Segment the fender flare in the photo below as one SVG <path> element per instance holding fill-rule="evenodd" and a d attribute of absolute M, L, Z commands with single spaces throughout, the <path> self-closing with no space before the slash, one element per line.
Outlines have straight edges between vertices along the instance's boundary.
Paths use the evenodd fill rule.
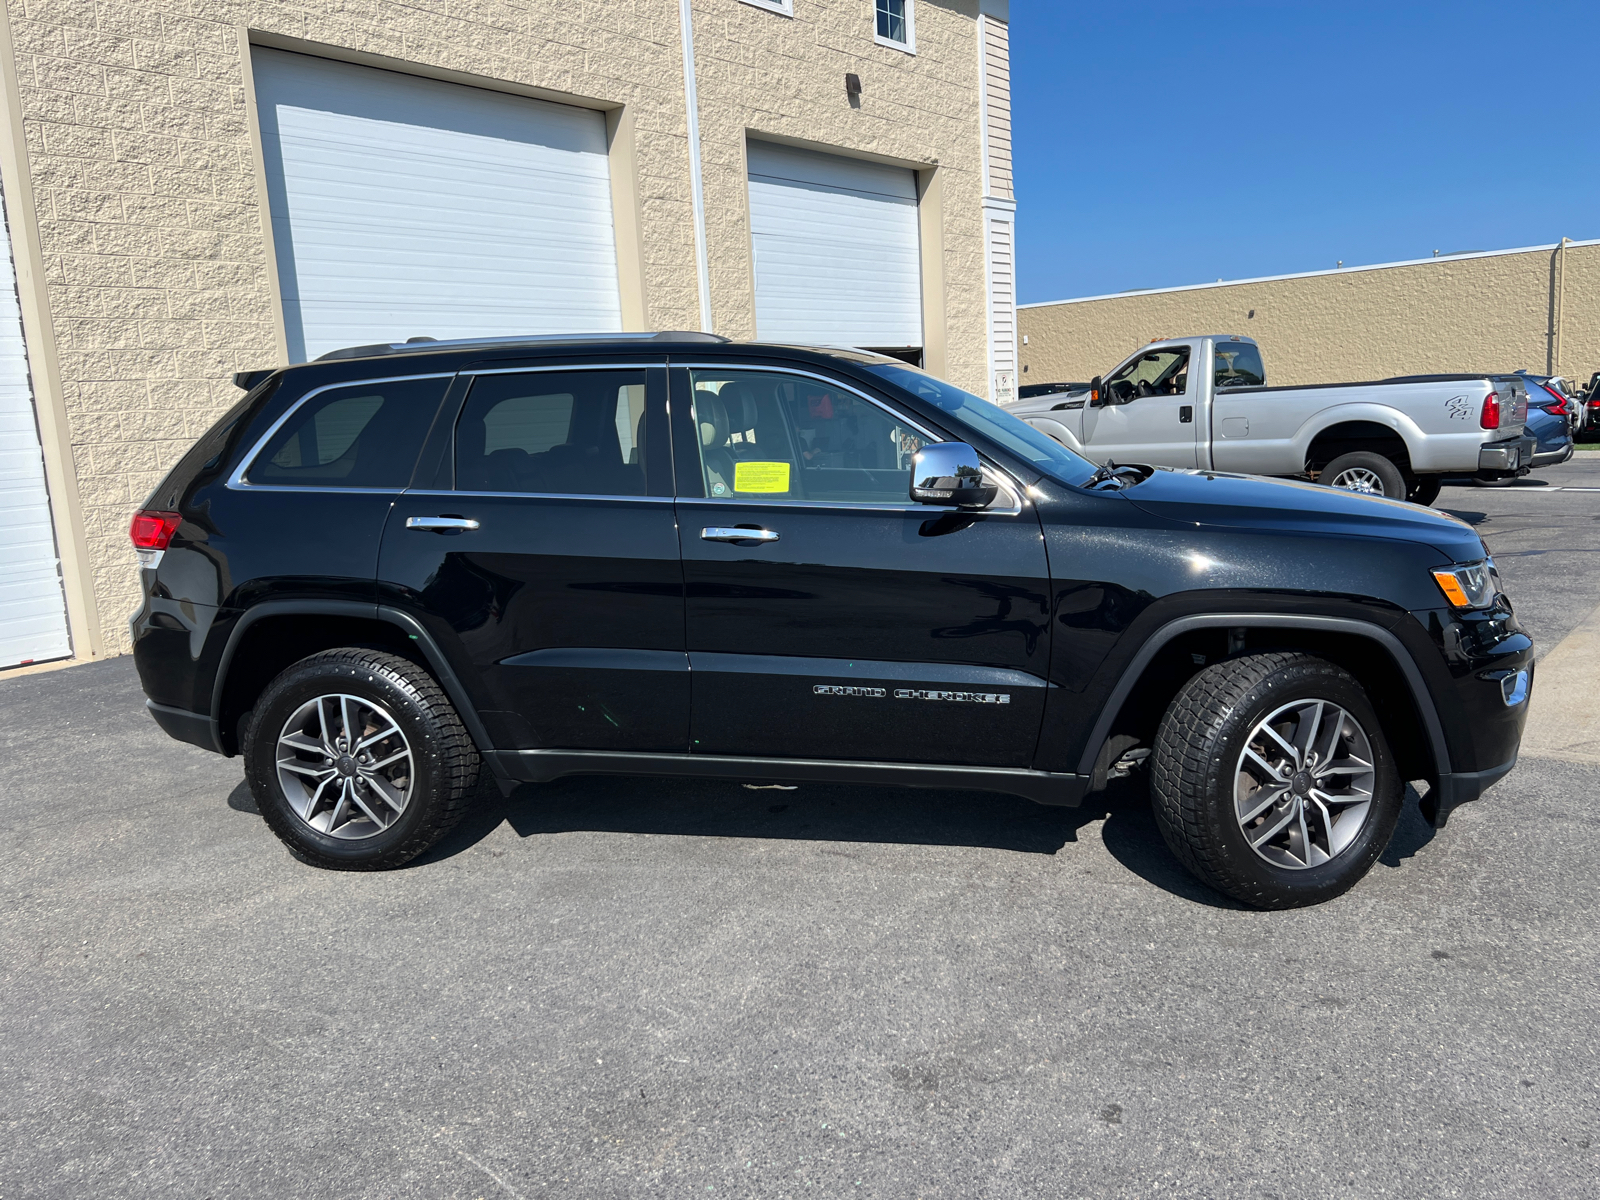
<path fill-rule="evenodd" d="M 387 623 L 401 630 L 419 647 L 427 666 L 452 703 L 480 753 L 492 759 L 493 744 L 468 693 L 433 637 L 415 617 L 401 609 L 369 602 L 309 599 L 283 599 L 262 602 L 246 610 L 235 623 L 224 646 L 213 683 L 209 720 L 212 738 L 220 752 L 225 752 L 221 724 L 222 701 L 230 667 L 239 644 L 247 630 L 261 619 L 282 616 L 339 616 Z"/>
<path fill-rule="evenodd" d="M 1435 704 L 1418 667 L 1398 638 L 1391 632 L 1371 623 L 1351 618 L 1312 615 L 1236 612 L 1194 615 L 1178 618 L 1158 627 L 1142 645 L 1123 670 L 1101 710 L 1080 758 L 1078 774 L 1092 776 L 1100 750 L 1108 738 L 1113 721 L 1146 667 L 1166 644 L 1179 635 L 1198 629 L 1225 627 L 1301 629 L 1352 634 L 1375 641 L 1393 660 L 1405 678 L 1427 735 L 1441 784 L 1451 773 L 1451 760 Z"/>
<path fill-rule="evenodd" d="M 1293 440 L 1294 452 L 1303 469 L 1308 458 L 1311 445 L 1328 430 L 1342 424 L 1361 422 L 1388 427 L 1405 444 L 1408 458 L 1415 456 L 1416 446 L 1427 436 L 1409 415 L 1385 405 L 1369 403 L 1331 406 L 1312 415 L 1296 434 Z"/>

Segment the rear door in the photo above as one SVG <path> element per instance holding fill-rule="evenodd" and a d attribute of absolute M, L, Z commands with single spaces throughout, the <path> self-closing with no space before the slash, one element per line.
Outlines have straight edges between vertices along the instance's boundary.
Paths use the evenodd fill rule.
<path fill-rule="evenodd" d="M 1188 345 L 1164 345 L 1148 349 L 1123 365 L 1103 382 L 1099 403 L 1083 410 L 1083 444 L 1089 457 L 1100 464 L 1109 461 L 1192 468 L 1197 466 L 1197 430 L 1201 427 L 1195 418 L 1199 388 L 1197 374 L 1190 370 L 1195 348 Z"/>
<path fill-rule="evenodd" d="M 1049 649 L 1047 568 L 1037 514 L 1010 495 L 985 513 L 964 514 L 909 502 L 910 457 L 934 434 L 861 390 L 814 371 L 765 365 L 714 364 L 673 369 L 673 413 L 685 582 L 687 646 L 693 675 L 692 746 L 695 754 L 1027 766 L 1032 759 L 1044 703 Z"/>
<path fill-rule="evenodd" d="M 469 370 L 457 385 L 457 414 L 439 440 L 437 476 L 400 496 L 386 529 L 379 567 L 380 598 L 416 614 L 457 662 L 498 748 L 684 752 L 688 743 L 688 662 L 684 647 L 682 582 L 673 507 L 664 364 L 617 362 Z"/>

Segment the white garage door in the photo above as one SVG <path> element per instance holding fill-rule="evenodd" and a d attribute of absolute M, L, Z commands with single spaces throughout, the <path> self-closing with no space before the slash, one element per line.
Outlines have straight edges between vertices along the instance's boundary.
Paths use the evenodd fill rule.
<path fill-rule="evenodd" d="M 599 112 L 258 47 L 252 55 L 283 304 L 292 359 L 314 358 L 330 349 L 424 336 L 437 338 L 620 330 L 621 322 L 604 119 Z"/>
<path fill-rule="evenodd" d="M 914 171 L 757 141 L 748 144 L 751 226 L 755 268 L 758 336 L 763 339 L 890 348 L 923 346 L 917 191 Z"/>
<path fill-rule="evenodd" d="M 0 668 L 65 657 L 71 654 L 63 594 L 23 336 L 7 225 L 0 209 Z"/>

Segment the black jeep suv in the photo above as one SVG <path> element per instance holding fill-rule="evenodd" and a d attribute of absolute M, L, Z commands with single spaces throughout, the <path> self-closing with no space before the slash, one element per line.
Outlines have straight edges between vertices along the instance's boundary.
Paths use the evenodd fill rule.
<path fill-rule="evenodd" d="M 261 813 L 299 858 L 330 868 L 394 867 L 429 847 L 462 815 L 484 769 L 505 789 L 575 773 L 665 774 L 982 789 L 1074 806 L 1113 777 L 1147 767 L 1156 815 L 1172 849 L 1203 881 L 1251 905 L 1283 908 L 1340 894 L 1365 873 L 1392 835 L 1407 780 L 1427 780 L 1424 809 L 1435 822 L 1512 769 L 1525 716 L 1533 656 L 1480 539 L 1461 521 L 1418 506 L 1302 484 L 1195 471 L 1093 466 L 991 404 L 894 359 L 854 350 L 734 343 L 697 333 L 369 345 L 239 381 L 249 392 L 173 469 L 132 523 L 145 594 L 131 631 L 151 714 L 170 735 L 225 755 L 241 754 Z"/>

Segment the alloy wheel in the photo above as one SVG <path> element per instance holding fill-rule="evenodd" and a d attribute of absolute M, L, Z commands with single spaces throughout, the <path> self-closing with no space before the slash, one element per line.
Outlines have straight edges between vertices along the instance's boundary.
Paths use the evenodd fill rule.
<path fill-rule="evenodd" d="M 308 826 L 322 834 L 347 840 L 371 837 L 391 827 L 404 811 L 415 779 L 411 746 L 391 714 L 368 699 L 346 694 L 321 695 L 299 706 L 284 724 L 277 741 L 277 778 L 292 809 Z"/>
<path fill-rule="evenodd" d="M 1350 467 L 1340 472 L 1331 482 L 1331 486 L 1365 494 L 1372 494 L 1382 496 L 1386 494 L 1382 480 L 1376 472 L 1364 467 Z"/>
<path fill-rule="evenodd" d="M 1236 818 L 1248 844 L 1259 857 L 1277 867 L 1295 870 L 1312 868 L 1331 861 L 1356 841 L 1372 809 L 1376 775 L 1370 739 L 1358 721 L 1346 710 L 1325 699 L 1302 699 L 1283 705 L 1258 722 L 1247 739 L 1236 766 L 1235 795 Z"/>

